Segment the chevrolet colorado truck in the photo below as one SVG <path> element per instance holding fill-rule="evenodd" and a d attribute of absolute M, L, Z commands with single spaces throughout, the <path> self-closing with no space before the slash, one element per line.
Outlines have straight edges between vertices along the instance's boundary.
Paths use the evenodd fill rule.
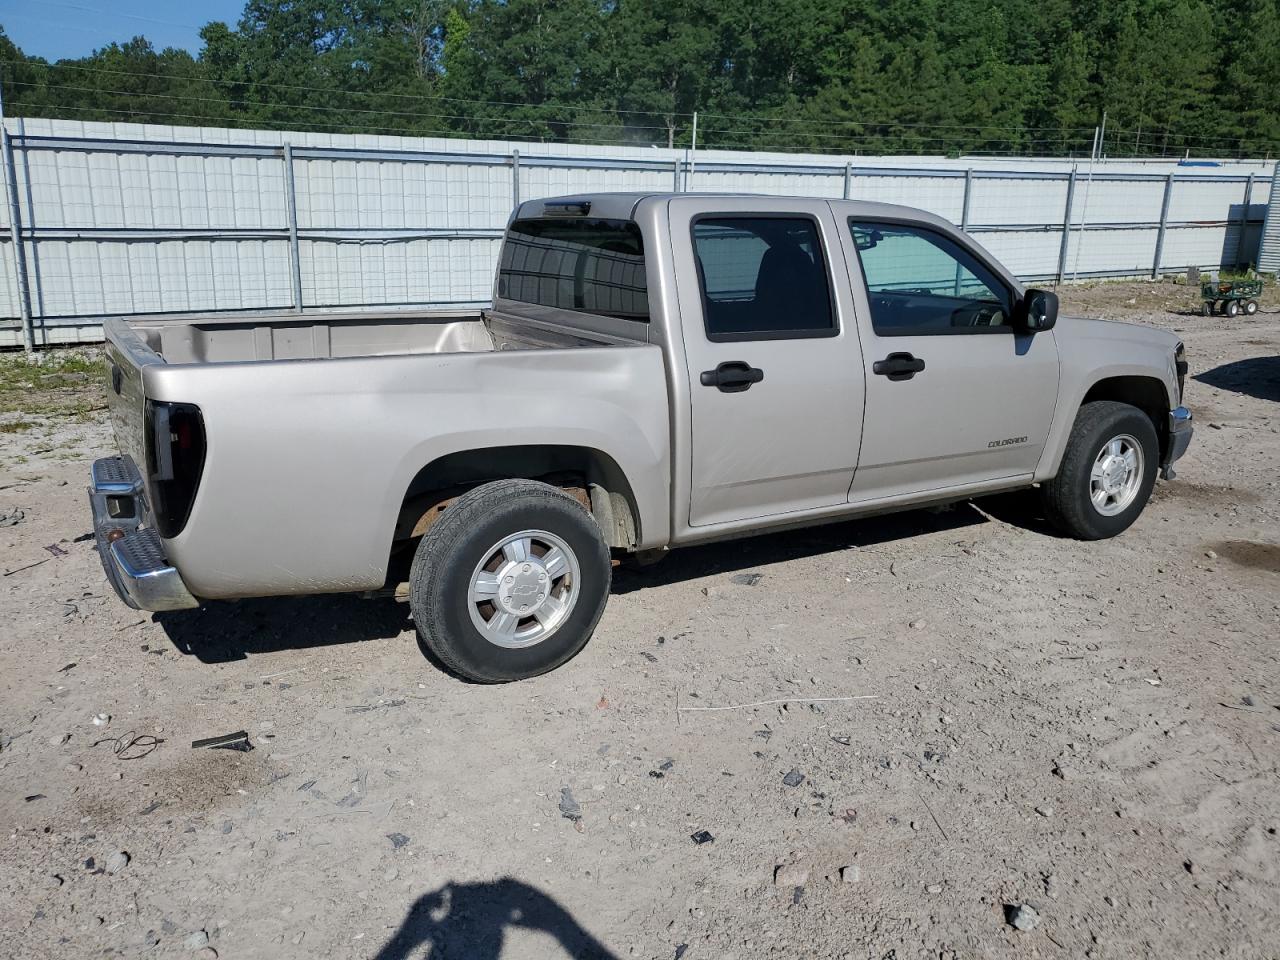
<path fill-rule="evenodd" d="M 941 218 L 906 207 L 866 202 L 731 195 L 601 194 L 525 201 L 513 212 L 502 246 L 491 309 L 477 312 L 279 313 L 107 319 L 112 420 L 120 455 L 94 462 L 90 493 L 97 543 L 108 578 L 125 603 L 145 610 L 175 610 L 218 599 L 330 592 L 406 593 L 421 640 L 446 666 L 474 681 L 501 682 L 533 676 L 563 664 L 584 647 L 602 614 L 617 557 L 653 559 L 668 548 L 1037 486 L 1048 518 L 1066 535 L 1088 540 L 1115 536 L 1130 526 L 1191 441 L 1192 417 L 1181 403 L 1186 365 L 1178 338 L 1152 328 L 1059 316 L 1055 293 L 1027 288 L 971 238 Z"/>

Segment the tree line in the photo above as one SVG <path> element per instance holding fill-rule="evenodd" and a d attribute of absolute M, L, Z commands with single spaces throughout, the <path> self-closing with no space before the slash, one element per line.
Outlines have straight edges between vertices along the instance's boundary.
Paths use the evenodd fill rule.
<path fill-rule="evenodd" d="M 1275 156 L 1280 149 L 1280 0 L 249 0 L 237 25 L 211 21 L 201 29 L 202 51 L 157 50 L 143 36 L 106 44 L 87 57 L 50 62 L 22 53 L 0 29 L 0 80 L 7 114 L 89 120 L 665 146 L 689 146 L 696 110 L 698 147 L 856 153 L 1088 155 L 1105 114 L 1104 150 L 1110 156 Z"/>

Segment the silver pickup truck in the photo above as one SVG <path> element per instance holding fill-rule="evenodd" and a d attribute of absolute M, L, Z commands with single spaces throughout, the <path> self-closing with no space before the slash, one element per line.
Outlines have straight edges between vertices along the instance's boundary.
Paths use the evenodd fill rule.
<path fill-rule="evenodd" d="M 732 195 L 604 194 L 525 202 L 514 212 L 504 239 L 491 310 L 108 319 L 113 424 L 120 454 L 94 463 L 90 494 L 98 545 L 110 581 L 126 604 L 167 611 L 222 598 L 401 589 L 427 648 L 462 676 L 491 683 L 529 677 L 564 664 L 590 639 L 609 594 L 612 563 L 629 553 L 647 561 L 673 547 L 1036 486 L 1052 523 L 1082 540 L 1114 536 L 1129 527 L 1191 439 L 1191 415 L 1181 404 L 1186 365 L 1178 338 L 1146 327 L 1059 317 L 1054 293 L 1026 288 L 967 235 L 936 216 L 905 207 L 862 202 Z"/>

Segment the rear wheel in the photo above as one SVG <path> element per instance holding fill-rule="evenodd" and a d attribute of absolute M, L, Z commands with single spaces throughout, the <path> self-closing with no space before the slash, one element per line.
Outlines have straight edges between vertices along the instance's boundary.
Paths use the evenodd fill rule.
<path fill-rule="evenodd" d="M 1201 312 L 1202 316 L 1207 317 L 1211 315 L 1213 311 L 1213 303 L 1210 301 L 1203 301 L 1201 308 Z"/>
<path fill-rule="evenodd" d="M 555 669 L 578 653 L 589 640 L 606 604 L 611 576 L 610 555 L 595 521 L 580 504 L 553 486 L 526 480 L 505 480 L 486 484 L 458 497 L 421 538 L 410 575 L 410 605 L 423 643 L 446 667 L 471 680 L 492 683 L 524 679 Z"/>
<path fill-rule="evenodd" d="M 1223 314 L 1229 317 L 1234 317 L 1238 315 L 1240 311 L 1240 305 L 1238 301 L 1235 300 L 1225 301 L 1223 307 Z"/>
<path fill-rule="evenodd" d="M 1137 519 L 1147 502 L 1155 482 L 1159 456 L 1159 442 L 1152 422 L 1139 408 L 1113 401 L 1098 401 L 1082 405 L 1073 426 L 1057 476 L 1040 487 L 1047 518 L 1063 533 L 1081 540 L 1105 539 L 1120 534 Z"/>
<path fill-rule="evenodd" d="M 1248 300 L 1244 305 L 1244 311 L 1246 314 L 1251 316 L 1257 313 L 1258 309 L 1258 303 L 1254 300 Z"/>

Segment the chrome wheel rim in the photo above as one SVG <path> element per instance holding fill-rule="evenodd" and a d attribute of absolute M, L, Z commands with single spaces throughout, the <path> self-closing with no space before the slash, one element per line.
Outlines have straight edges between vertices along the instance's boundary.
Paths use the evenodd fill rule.
<path fill-rule="evenodd" d="M 1122 512 L 1134 502 L 1141 486 L 1144 473 L 1144 454 L 1141 446 L 1135 438 L 1128 434 L 1116 436 L 1105 443 L 1095 458 L 1090 475 L 1090 499 L 1096 511 L 1105 516 L 1113 516 Z"/>
<path fill-rule="evenodd" d="M 581 575 L 577 556 L 563 539 L 545 530 L 524 530 L 506 537 L 487 550 L 472 572 L 468 586 L 467 606 L 473 623 L 484 638 L 498 646 L 510 649 L 529 647 L 546 639 L 562 626 L 571 613 L 580 593 Z"/>

